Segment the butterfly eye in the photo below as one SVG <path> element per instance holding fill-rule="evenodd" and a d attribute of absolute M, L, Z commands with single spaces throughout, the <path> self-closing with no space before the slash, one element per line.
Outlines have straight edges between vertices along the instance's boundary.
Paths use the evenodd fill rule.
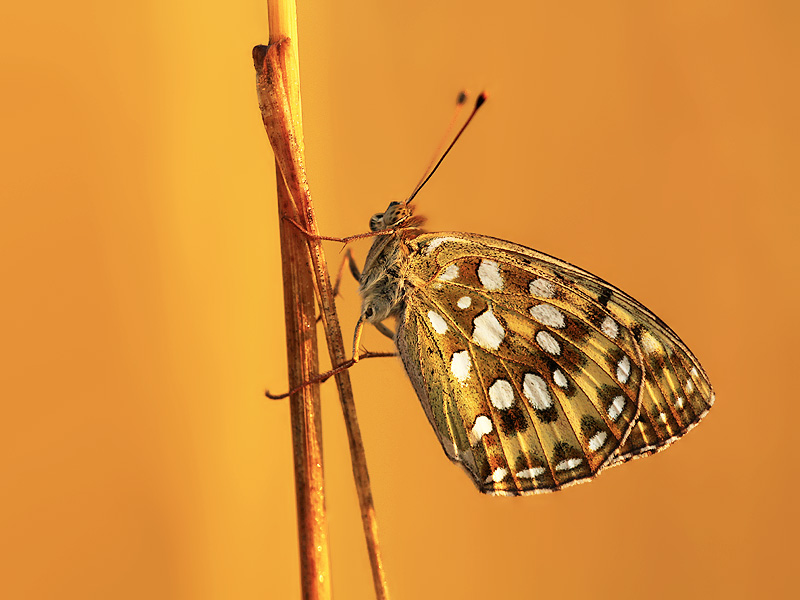
<path fill-rule="evenodd" d="M 373 323 L 382 321 L 388 317 L 391 311 L 392 306 L 388 298 L 384 296 L 375 296 L 369 300 L 369 304 L 365 304 L 363 308 L 363 317 L 369 322 Z"/>
<path fill-rule="evenodd" d="M 376 231 L 382 229 L 384 213 L 377 213 L 371 217 L 370 222 L 370 231 Z"/>

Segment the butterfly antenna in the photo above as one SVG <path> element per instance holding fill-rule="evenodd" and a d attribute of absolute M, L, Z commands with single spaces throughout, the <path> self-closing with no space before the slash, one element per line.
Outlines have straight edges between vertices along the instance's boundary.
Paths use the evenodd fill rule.
<path fill-rule="evenodd" d="M 433 175 L 454 146 L 474 117 L 480 107 L 485 103 L 487 96 L 485 92 L 481 92 L 477 98 L 474 106 L 469 116 L 452 141 L 447 147 L 433 167 L 426 171 L 427 174 L 417 185 L 412 193 L 406 201 L 406 205 L 410 204 L 414 198 Z M 454 122 L 459 113 L 461 108 L 466 100 L 466 94 L 463 92 L 459 95 L 457 111 L 453 119 Z M 448 127 L 448 131 L 452 128 L 452 124 Z"/>
<path fill-rule="evenodd" d="M 450 121 L 439 143 L 436 148 L 430 161 L 423 172 L 422 176 L 414 188 L 416 191 L 421 185 L 440 155 L 445 145 L 450 138 L 456 123 L 465 105 L 468 98 L 468 93 L 462 90 L 457 97 L 456 106 Z"/>

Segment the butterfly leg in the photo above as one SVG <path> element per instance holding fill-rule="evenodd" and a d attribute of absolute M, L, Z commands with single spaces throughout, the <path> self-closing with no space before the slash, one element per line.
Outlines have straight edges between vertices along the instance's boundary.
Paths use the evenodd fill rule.
<path fill-rule="evenodd" d="M 360 357 L 360 351 L 359 347 L 360 339 L 362 334 L 365 321 L 365 316 L 363 312 L 359 317 L 356 326 L 354 334 L 353 348 L 352 359 L 354 363 L 359 361 Z"/>
<path fill-rule="evenodd" d="M 305 229 L 302 225 L 290 217 L 285 215 L 281 217 L 287 221 L 308 238 L 317 240 L 332 241 L 346 243 L 350 240 L 347 238 L 341 238 L 325 236 L 314 234 Z"/>
<path fill-rule="evenodd" d="M 302 384 L 286 393 L 280 394 L 273 394 L 268 391 L 264 392 L 266 396 L 271 399 L 282 399 L 287 397 L 301 389 L 311 384 L 324 382 L 330 377 L 351 367 L 362 359 L 371 358 L 397 356 L 397 353 L 375 352 L 361 352 L 359 346 L 360 341 L 366 319 L 363 313 L 359 318 L 354 335 L 353 354 L 353 358 L 326 372 L 319 374 L 315 377 L 302 383 Z M 384 334 L 393 339 L 395 334 L 387 327 L 381 323 L 376 323 L 376 328 Z"/>
<path fill-rule="evenodd" d="M 356 359 L 351 359 L 346 361 L 340 365 L 330 370 L 320 374 L 304 382 L 295 388 L 285 393 L 279 394 L 273 394 L 267 390 L 264 395 L 271 400 L 278 400 L 286 398 L 307 386 L 312 384 L 324 382 L 332 376 L 351 368 L 358 360 L 370 358 L 389 357 L 397 356 L 397 353 L 375 352 L 364 352 Z"/>
<path fill-rule="evenodd" d="M 316 383 L 322 383 L 334 375 L 350 368 L 362 359 L 384 357 L 392 357 L 397 356 L 397 353 L 391 352 L 372 352 L 366 351 L 362 353 L 359 348 L 359 344 L 365 321 L 363 313 L 359 318 L 354 336 L 353 357 L 336 367 L 304 382 L 288 392 L 281 394 L 272 394 L 267 390 L 265 393 L 266 397 L 275 400 L 283 399 L 293 394 L 307 386 Z M 381 323 L 377 323 L 376 328 L 384 334 L 393 339 L 395 334 L 387 327 Z"/>
<path fill-rule="evenodd" d="M 333 290 L 334 296 L 338 296 L 339 288 L 341 282 L 345 264 L 348 264 L 351 273 L 357 282 L 360 282 L 361 274 L 349 248 L 347 248 L 344 253 L 343 259 L 339 267 L 335 283 Z"/>
<path fill-rule="evenodd" d="M 378 331 L 387 337 L 394 341 L 395 339 L 395 333 L 385 325 L 382 323 L 375 323 L 374 325 Z"/>
<path fill-rule="evenodd" d="M 359 318 L 354 335 L 353 352 L 353 361 L 358 362 L 363 357 L 360 353 L 359 345 L 363 330 L 365 321 L 365 317 L 363 313 Z M 395 337 L 395 333 L 381 322 L 372 323 L 379 332 L 388 337 L 394 341 Z"/>
<path fill-rule="evenodd" d="M 300 232 L 310 239 L 328 241 L 332 241 L 347 244 L 352 241 L 380 236 L 387 235 L 392 235 L 396 233 L 397 229 L 390 229 L 368 232 L 345 237 L 339 237 L 323 236 L 311 233 L 295 220 L 285 215 L 281 217 L 290 223 Z"/>

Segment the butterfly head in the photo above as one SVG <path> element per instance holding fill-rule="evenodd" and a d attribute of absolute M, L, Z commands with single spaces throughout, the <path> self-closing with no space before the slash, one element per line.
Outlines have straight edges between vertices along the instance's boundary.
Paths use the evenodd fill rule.
<path fill-rule="evenodd" d="M 413 209 L 405 202 L 400 202 L 394 201 L 390 203 L 385 212 L 374 214 L 370 220 L 370 230 L 374 232 L 379 231 L 407 226 L 407 222 L 413 216 Z"/>

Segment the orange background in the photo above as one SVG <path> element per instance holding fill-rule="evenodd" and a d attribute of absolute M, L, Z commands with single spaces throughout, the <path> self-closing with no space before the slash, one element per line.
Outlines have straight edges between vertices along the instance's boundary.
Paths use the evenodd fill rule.
<path fill-rule="evenodd" d="M 714 382 L 718 401 L 705 423 L 665 453 L 605 473 L 597 481 L 556 494 L 517 499 L 483 497 L 443 455 L 398 361 L 367 361 L 352 371 L 393 598 L 523 597 L 785 597 L 796 587 L 798 420 L 797 386 L 798 208 L 798 2 L 712 1 L 565 3 L 515 0 L 492 10 L 486 2 L 313 2 L 299 6 L 300 53 L 308 165 L 321 228 L 331 236 L 362 232 L 371 214 L 409 193 L 443 132 L 458 89 L 489 90 L 490 102 L 417 202 L 431 229 L 476 231 L 516 241 L 572 261 L 619 285 L 661 315 L 695 351 Z M 285 389 L 286 371 L 273 164 L 257 108 L 250 49 L 268 38 L 265 0 L 235 2 L 23 3 L 5 8 L 0 39 L 2 211 L 0 234 L 2 416 L 0 420 L 0 595 L 4 598 L 294 598 L 300 595 L 288 405 L 263 399 L 264 388 Z M 326 469 L 334 593 L 339 598 L 368 598 L 371 588 L 341 415 L 332 384 L 323 390 Z M 348 337 L 360 306 L 354 282 L 346 280 L 339 305 Z M 375 351 L 391 345 L 372 330 L 364 344 Z M 353 247 L 361 262 L 367 242 Z"/>

